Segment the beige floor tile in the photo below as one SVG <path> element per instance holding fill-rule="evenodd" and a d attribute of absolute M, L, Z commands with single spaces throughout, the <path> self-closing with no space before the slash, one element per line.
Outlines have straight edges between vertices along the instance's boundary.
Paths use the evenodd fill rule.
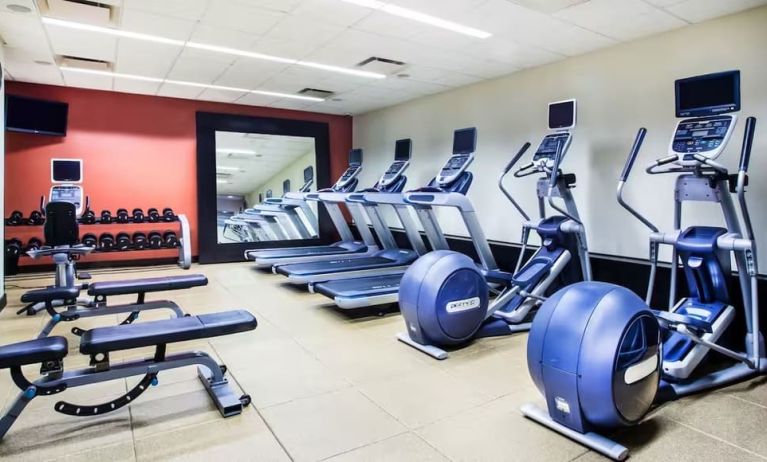
<path fill-rule="evenodd" d="M 567 461 L 585 453 L 586 449 L 567 439 L 554 434 L 549 430 L 524 418 L 518 410 L 519 404 L 529 399 L 531 393 L 521 393 L 495 400 L 480 407 L 463 412 L 420 429 L 415 432 L 443 454 L 455 461 L 497 461 L 508 460 Z"/>
<path fill-rule="evenodd" d="M 416 428 L 457 413 L 477 406 L 490 400 L 489 396 L 473 388 L 469 382 L 451 376 L 447 373 L 436 368 L 424 369 L 403 374 L 396 377 L 363 384 L 359 388 L 363 393 L 409 428 Z"/>
<path fill-rule="evenodd" d="M 449 461 L 447 459 L 418 436 L 412 433 L 404 433 L 388 439 L 369 445 L 326 459 L 332 462 L 384 462 L 388 461 L 407 462 L 436 462 Z"/>
<path fill-rule="evenodd" d="M 244 410 L 243 414 L 224 419 L 224 418 L 197 425 L 182 427 L 169 432 L 155 433 L 143 438 L 137 439 L 135 443 L 137 460 L 142 461 L 156 461 L 223 460 L 231 462 L 256 460 L 266 462 L 289 461 L 290 459 L 253 407 Z"/>
<path fill-rule="evenodd" d="M 767 407 L 767 377 L 762 376 L 743 383 L 737 384 L 723 389 L 718 392 L 735 398 L 739 398 L 762 406 Z"/>
<path fill-rule="evenodd" d="M 403 426 L 353 388 L 308 398 L 300 399 L 284 404 L 263 409 L 262 414 L 294 460 L 304 461 L 321 459 L 388 438 L 406 430 Z"/>
<path fill-rule="evenodd" d="M 133 440 L 129 440 L 117 444 L 89 449 L 79 452 L 64 455 L 46 460 L 52 462 L 71 462 L 94 461 L 127 462 L 136 460 L 136 455 L 134 449 L 134 444 Z"/>

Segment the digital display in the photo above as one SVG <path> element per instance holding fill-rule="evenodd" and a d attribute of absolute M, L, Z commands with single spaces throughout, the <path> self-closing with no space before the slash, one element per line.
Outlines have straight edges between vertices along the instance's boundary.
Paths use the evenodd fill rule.
<path fill-rule="evenodd" d="M 735 70 L 721 73 L 703 75 L 675 81 L 676 105 L 676 117 L 701 116 L 731 112 L 740 110 L 740 71 Z"/>
<path fill-rule="evenodd" d="M 565 129 L 575 127 L 576 107 L 576 100 L 569 100 L 549 104 L 548 125 L 550 130 Z"/>
<path fill-rule="evenodd" d="M 352 149 L 349 153 L 349 165 L 361 165 L 362 161 L 362 153 L 363 153 L 362 149 Z"/>
<path fill-rule="evenodd" d="M 52 180 L 55 182 L 80 182 L 82 179 L 82 161 L 78 160 L 63 160 L 55 159 L 51 161 L 52 175 Z"/>
<path fill-rule="evenodd" d="M 691 134 L 694 137 L 698 137 L 705 136 L 709 133 L 708 132 L 707 130 L 702 130 L 700 131 L 696 131 Z"/>
<path fill-rule="evenodd" d="M 313 180 L 313 170 L 314 170 L 312 166 L 309 166 L 305 168 L 303 174 L 305 184 L 306 183 Z"/>
<path fill-rule="evenodd" d="M 6 130 L 19 132 L 60 136 L 66 136 L 68 113 L 68 103 L 49 101 L 11 95 L 7 95 L 6 100 Z"/>
<path fill-rule="evenodd" d="M 402 139 L 396 141 L 395 148 L 395 161 L 406 161 L 410 159 L 411 154 L 412 144 L 410 139 Z"/>
<path fill-rule="evenodd" d="M 285 179 L 283 183 L 283 194 L 290 192 L 290 184 L 291 184 L 289 179 Z"/>
<path fill-rule="evenodd" d="M 453 146 L 453 154 L 465 154 L 474 153 L 476 149 L 476 128 L 467 128 L 454 131 Z"/>

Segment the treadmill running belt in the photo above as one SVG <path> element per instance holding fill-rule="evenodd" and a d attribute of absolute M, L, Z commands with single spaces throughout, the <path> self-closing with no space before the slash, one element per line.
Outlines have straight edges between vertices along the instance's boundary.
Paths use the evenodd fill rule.
<path fill-rule="evenodd" d="M 380 276 L 374 276 L 361 278 L 329 281 L 315 284 L 313 289 L 315 293 L 320 293 L 330 298 L 341 297 L 349 298 L 354 297 L 363 297 L 393 293 L 397 294 L 403 273 L 390 275 Z"/>
<path fill-rule="evenodd" d="M 343 253 L 347 253 L 351 251 L 340 246 L 316 246 L 314 247 L 305 247 L 289 248 L 258 252 L 255 253 L 255 258 L 269 258 L 292 257 L 323 255 L 327 255 Z"/>
<path fill-rule="evenodd" d="M 276 267 L 277 272 L 284 275 L 307 276 L 317 274 L 333 273 L 337 272 L 372 269 L 403 265 L 403 263 L 389 258 L 381 257 L 365 257 L 356 259 L 346 258 L 340 258 L 335 260 L 315 262 L 291 264 Z"/>

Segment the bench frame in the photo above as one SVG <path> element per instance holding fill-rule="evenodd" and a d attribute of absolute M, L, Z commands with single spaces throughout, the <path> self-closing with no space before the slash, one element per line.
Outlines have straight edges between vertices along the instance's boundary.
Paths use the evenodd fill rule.
<path fill-rule="evenodd" d="M 251 398 L 247 395 L 237 396 L 229 385 L 226 376 L 226 367 L 219 364 L 206 353 L 199 351 L 186 352 L 165 356 L 166 344 L 156 345 L 154 357 L 111 365 L 107 354 L 91 355 L 91 367 L 68 371 L 63 371 L 63 359 L 42 364 L 41 369 L 42 377 L 33 382 L 27 379 L 19 365 L 10 368 L 12 379 L 21 392 L 0 420 L 0 440 L 4 437 L 26 406 L 36 397 L 54 395 L 71 388 L 144 375 L 146 377 L 134 389 L 112 401 L 101 405 L 76 405 L 61 401 L 57 402 L 54 407 L 56 411 L 75 416 L 85 416 L 98 415 L 114 411 L 132 402 L 139 395 L 144 392 L 149 384 L 156 384 L 156 375 L 162 371 L 197 365 L 198 376 L 223 417 L 229 417 L 240 414 L 243 408 L 251 404 Z"/>

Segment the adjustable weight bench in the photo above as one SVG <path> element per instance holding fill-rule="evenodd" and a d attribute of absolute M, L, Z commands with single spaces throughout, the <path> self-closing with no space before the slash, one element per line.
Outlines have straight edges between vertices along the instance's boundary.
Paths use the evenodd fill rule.
<path fill-rule="evenodd" d="M 90 367 L 65 372 L 63 363 L 68 351 L 67 339 L 59 336 L 45 337 L 0 347 L 0 369 L 10 369 L 12 380 L 21 392 L 0 420 L 0 440 L 5 435 L 27 405 L 37 396 L 58 394 L 70 388 L 143 375 L 143 379 L 130 391 L 106 403 L 82 405 L 59 400 L 54 406 L 54 411 L 73 416 L 94 416 L 114 411 L 134 401 L 151 385 L 156 385 L 158 373 L 165 370 L 197 365 L 199 377 L 223 417 L 238 415 L 252 401 L 248 395 L 236 396 L 225 378 L 226 369 L 204 352 L 194 351 L 166 355 L 166 346 L 170 343 L 202 339 L 254 330 L 258 323 L 252 314 L 242 309 L 216 313 L 92 329 L 84 332 L 80 340 L 80 352 L 90 356 Z M 155 346 L 154 357 L 111 365 L 109 358 L 111 352 Z M 41 377 L 34 381 L 28 380 L 21 367 L 32 364 L 41 364 Z M 52 293 L 48 300 L 61 295 Z"/>
<path fill-rule="evenodd" d="M 21 300 L 31 306 L 42 305 L 51 317 L 37 338 L 48 337 L 59 322 L 70 322 L 81 318 L 125 313 L 129 314 L 120 324 L 132 324 L 142 311 L 165 309 L 170 310 L 176 318 L 186 315 L 177 304 L 168 300 L 146 302 L 145 297 L 147 293 L 163 291 L 178 290 L 207 285 L 208 281 L 203 274 L 186 275 L 91 283 L 87 288 L 88 294 L 94 298 L 94 303 L 83 306 L 76 303 L 81 289 L 77 287 L 52 287 L 30 291 L 22 295 Z M 108 296 L 136 295 L 137 299 L 134 303 L 109 306 L 107 302 Z M 71 330 L 76 335 L 82 335 L 83 331 L 76 327 Z"/>

